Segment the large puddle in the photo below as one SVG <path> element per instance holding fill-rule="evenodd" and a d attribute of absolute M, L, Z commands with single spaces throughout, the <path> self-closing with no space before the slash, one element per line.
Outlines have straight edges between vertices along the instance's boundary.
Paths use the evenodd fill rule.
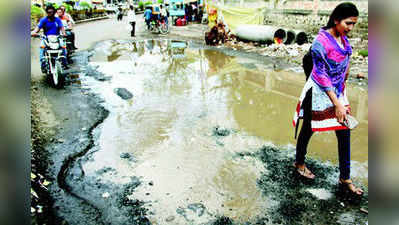
<path fill-rule="evenodd" d="M 99 135 L 99 151 L 93 153 L 93 160 L 82 165 L 88 175 L 106 167 L 114 168 L 117 173 L 106 175 L 101 178 L 119 184 L 128 183 L 133 176 L 140 178 L 143 182 L 130 197 L 144 201 L 150 212 L 148 217 L 153 224 L 201 224 L 221 215 L 229 217 L 239 222 L 250 221 L 261 215 L 274 203 L 262 195 L 256 183 L 264 169 L 263 164 L 253 157 L 236 157 L 236 153 L 256 151 L 264 144 L 269 144 L 293 151 L 295 147 L 294 130 L 291 123 L 296 103 L 304 83 L 304 75 L 288 70 L 276 71 L 266 59 L 236 55 L 230 56 L 217 49 L 205 49 L 183 41 L 159 40 L 148 40 L 137 42 L 108 41 L 98 44 L 89 64 L 109 78 L 102 81 L 86 75 L 81 83 L 97 93 L 105 100 L 104 105 L 111 113 L 102 125 Z M 352 144 L 353 176 L 367 185 L 368 163 L 368 95 L 366 87 L 349 86 L 349 97 L 354 115 L 360 122 L 360 126 L 352 132 Z M 337 164 L 337 146 L 335 133 L 320 133 L 313 137 L 309 149 L 309 156 Z M 134 96 L 124 101 L 117 93 L 117 88 L 124 88 Z"/>

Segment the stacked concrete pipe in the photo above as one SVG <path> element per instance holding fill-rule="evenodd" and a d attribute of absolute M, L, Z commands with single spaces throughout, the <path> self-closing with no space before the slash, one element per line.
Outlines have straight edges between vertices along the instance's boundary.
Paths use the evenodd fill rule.
<path fill-rule="evenodd" d="M 284 44 L 291 44 L 296 43 L 299 45 L 301 45 L 308 42 L 308 38 L 306 33 L 304 31 L 300 30 L 291 29 L 281 28 L 285 30 L 287 34 L 287 38 Z"/>
<path fill-rule="evenodd" d="M 295 43 L 298 43 L 296 44 L 301 45 L 308 42 L 308 37 L 306 33 L 304 31 L 300 30 L 294 30 L 295 34 Z"/>
<path fill-rule="evenodd" d="M 267 25 L 258 25 L 242 24 L 244 25 L 240 25 L 236 28 L 235 33 L 240 39 L 250 41 L 261 42 L 265 43 L 270 44 L 274 43 L 274 38 L 278 38 L 283 40 L 283 44 L 287 39 L 287 34 L 285 30 L 281 28 Z"/>
<path fill-rule="evenodd" d="M 283 43 L 286 44 L 291 44 L 295 42 L 296 36 L 296 32 L 293 30 L 289 29 L 285 29 L 287 36 L 287 38 L 285 42 Z"/>

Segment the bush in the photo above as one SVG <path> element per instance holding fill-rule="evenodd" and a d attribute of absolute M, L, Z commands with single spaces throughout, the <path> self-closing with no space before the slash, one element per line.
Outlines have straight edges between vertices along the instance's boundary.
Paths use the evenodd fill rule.
<path fill-rule="evenodd" d="M 150 1 L 148 1 L 144 3 L 145 6 L 152 5 L 152 2 Z"/>
<path fill-rule="evenodd" d="M 162 0 L 158 0 L 158 4 L 163 4 L 164 1 Z"/>
<path fill-rule="evenodd" d="M 364 57 L 368 57 L 368 50 L 366 49 L 362 50 L 360 50 L 359 49 L 358 54 Z"/>
<path fill-rule="evenodd" d="M 79 5 L 81 8 L 82 9 L 91 9 L 92 7 L 92 5 L 90 3 L 83 1 L 79 3 Z"/>

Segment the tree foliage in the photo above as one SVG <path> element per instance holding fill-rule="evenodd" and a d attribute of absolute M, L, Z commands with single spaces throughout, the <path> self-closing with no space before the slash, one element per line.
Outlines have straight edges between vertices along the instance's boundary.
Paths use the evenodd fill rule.
<path fill-rule="evenodd" d="M 91 9 L 92 7 L 93 6 L 89 3 L 85 1 L 83 1 L 79 3 L 79 6 L 83 9 Z"/>
<path fill-rule="evenodd" d="M 45 16 L 45 12 L 44 9 L 35 5 L 32 5 L 31 8 L 31 18 L 36 19 L 38 19 Z"/>
<path fill-rule="evenodd" d="M 64 6 L 66 10 L 66 12 L 70 12 L 74 9 L 73 8 L 71 5 L 64 2 L 63 4 L 62 2 L 62 6 Z"/>
<path fill-rule="evenodd" d="M 142 12 L 144 9 L 144 2 L 140 1 L 138 4 L 138 6 Z"/>

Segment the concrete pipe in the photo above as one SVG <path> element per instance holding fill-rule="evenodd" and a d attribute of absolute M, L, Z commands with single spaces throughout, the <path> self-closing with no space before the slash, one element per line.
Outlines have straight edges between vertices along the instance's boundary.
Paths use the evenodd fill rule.
<path fill-rule="evenodd" d="M 296 36 L 295 40 L 295 44 L 296 43 L 299 45 L 301 45 L 308 42 L 308 37 L 306 33 L 304 31 L 300 30 L 294 30 Z"/>
<path fill-rule="evenodd" d="M 245 25 L 240 25 L 236 28 L 235 32 L 238 37 L 243 40 L 260 42 L 268 44 L 270 44 L 274 43 L 274 38 L 277 38 L 282 39 L 283 43 L 286 41 L 287 37 L 286 31 L 284 29 L 276 27 L 265 25 L 251 25 L 247 24 Z"/>
<path fill-rule="evenodd" d="M 290 44 L 294 43 L 296 38 L 296 34 L 294 30 L 289 29 L 285 29 L 287 36 L 287 38 L 285 42 L 283 43 L 286 44 Z"/>

